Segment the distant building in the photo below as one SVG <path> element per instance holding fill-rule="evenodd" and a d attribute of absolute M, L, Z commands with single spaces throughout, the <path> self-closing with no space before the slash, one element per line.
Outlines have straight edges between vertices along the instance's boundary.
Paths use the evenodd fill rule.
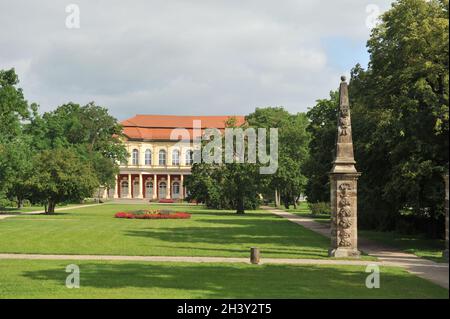
<path fill-rule="evenodd" d="M 127 163 L 120 164 L 120 173 L 117 177 L 115 187 L 106 191 L 103 197 L 116 198 L 128 198 L 153 200 L 164 199 L 182 200 L 186 197 L 188 191 L 183 187 L 184 177 L 190 174 L 193 161 L 192 141 L 194 128 L 194 121 L 201 121 L 201 129 L 211 128 L 224 129 L 226 121 L 232 117 L 236 118 L 238 124 L 244 123 L 244 116 L 181 116 L 159 115 L 138 115 L 122 122 L 126 146 L 130 156 Z M 189 138 L 177 136 L 171 140 L 171 133 L 177 128 L 182 129 L 185 134 L 189 133 Z"/>

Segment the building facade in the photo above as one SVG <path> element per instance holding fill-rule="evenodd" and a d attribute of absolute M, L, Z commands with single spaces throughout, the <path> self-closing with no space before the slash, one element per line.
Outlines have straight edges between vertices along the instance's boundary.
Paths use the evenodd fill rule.
<path fill-rule="evenodd" d="M 244 122 L 244 116 L 185 116 L 138 115 L 122 122 L 125 143 L 129 154 L 128 162 L 120 164 L 120 172 L 116 179 L 115 188 L 104 191 L 103 197 L 129 199 L 159 200 L 164 199 L 183 200 L 189 192 L 184 186 L 184 177 L 190 175 L 193 162 L 193 148 L 192 141 L 194 134 L 207 128 L 216 128 L 223 131 L 226 123 L 230 118 L 235 118 L 238 125 Z"/>

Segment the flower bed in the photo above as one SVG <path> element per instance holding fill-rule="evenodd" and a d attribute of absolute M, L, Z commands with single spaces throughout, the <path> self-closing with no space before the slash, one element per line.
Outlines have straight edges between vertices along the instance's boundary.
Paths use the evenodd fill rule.
<path fill-rule="evenodd" d="M 147 210 L 139 210 L 141 211 L 124 212 L 120 212 L 116 213 L 114 217 L 116 218 L 139 219 L 188 219 L 192 216 L 190 214 L 182 212 L 155 211 Z"/>

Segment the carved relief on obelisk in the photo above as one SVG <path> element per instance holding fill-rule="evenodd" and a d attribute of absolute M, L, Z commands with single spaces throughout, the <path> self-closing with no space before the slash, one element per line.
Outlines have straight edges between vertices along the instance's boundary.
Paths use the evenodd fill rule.
<path fill-rule="evenodd" d="M 330 174 L 331 194 L 331 207 L 332 211 L 331 222 L 331 247 L 328 254 L 333 257 L 359 257 L 360 253 L 357 247 L 357 181 L 360 173 L 356 172 L 353 148 L 351 118 L 348 91 L 348 86 L 346 82 L 345 77 L 341 77 L 341 81 L 339 92 L 339 102 L 335 159 Z"/>

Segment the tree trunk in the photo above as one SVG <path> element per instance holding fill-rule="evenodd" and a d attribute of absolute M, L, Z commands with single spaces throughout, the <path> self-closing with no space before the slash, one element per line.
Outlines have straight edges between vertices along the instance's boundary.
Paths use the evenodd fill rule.
<path fill-rule="evenodd" d="M 236 213 L 239 214 L 245 214 L 244 199 L 242 196 L 239 196 L 237 200 L 237 206 Z"/>
<path fill-rule="evenodd" d="M 55 212 L 56 202 L 52 200 L 49 200 L 48 205 L 48 209 L 46 213 L 51 214 L 53 214 Z"/>
<path fill-rule="evenodd" d="M 297 209 L 297 201 L 296 197 L 294 197 L 293 202 L 294 209 Z"/>
<path fill-rule="evenodd" d="M 18 198 L 17 204 L 17 208 L 20 209 L 24 208 L 23 207 L 23 199 Z"/>
<path fill-rule="evenodd" d="M 289 209 L 290 204 L 289 199 L 289 198 L 287 195 L 283 200 L 285 208 L 288 209 Z"/>
<path fill-rule="evenodd" d="M 278 194 L 278 190 L 276 188 L 275 190 L 275 207 L 277 207 L 277 209 L 280 205 Z"/>

